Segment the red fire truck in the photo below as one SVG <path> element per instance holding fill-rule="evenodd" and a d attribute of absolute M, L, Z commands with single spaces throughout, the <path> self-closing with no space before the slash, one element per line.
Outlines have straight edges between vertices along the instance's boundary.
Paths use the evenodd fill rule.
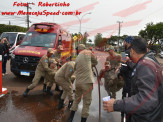
<path fill-rule="evenodd" d="M 62 28 L 61 26 L 55 23 L 35 23 L 37 24 L 33 24 L 28 31 L 21 44 L 15 49 L 11 55 L 11 62 L 10 66 L 11 72 L 12 72 L 17 76 L 25 75 L 26 76 L 33 76 L 35 72 L 36 67 L 41 57 L 47 53 L 47 49 L 50 48 L 56 49 L 59 46 L 57 45 L 62 45 L 64 50 L 61 54 L 62 60 L 63 63 L 71 59 L 72 49 L 72 42 L 71 35 L 63 29 Z"/>

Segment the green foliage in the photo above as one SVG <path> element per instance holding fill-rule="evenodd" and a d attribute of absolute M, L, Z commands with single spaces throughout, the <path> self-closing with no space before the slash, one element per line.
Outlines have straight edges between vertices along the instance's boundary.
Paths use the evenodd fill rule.
<path fill-rule="evenodd" d="M 82 41 L 81 42 L 86 45 L 87 39 L 89 35 L 87 32 L 85 32 L 82 37 Z"/>
<path fill-rule="evenodd" d="M 106 42 L 110 45 L 114 44 L 112 43 L 118 40 L 120 38 L 117 36 L 111 36 L 108 40 L 108 42 Z"/>
<path fill-rule="evenodd" d="M 27 32 L 27 28 L 22 27 L 13 25 L 10 25 L 0 24 L 0 34 L 4 32 Z"/>
<path fill-rule="evenodd" d="M 103 34 L 99 33 L 95 36 L 95 46 L 97 46 L 97 48 L 102 40 L 102 35 Z"/>
<path fill-rule="evenodd" d="M 146 40 L 150 40 L 150 44 L 152 45 L 157 42 L 159 43 L 159 39 L 163 38 L 163 22 L 161 22 L 156 24 L 150 23 L 148 23 L 145 28 L 144 30 L 140 30 L 139 35 L 140 36 L 146 39 Z"/>
<path fill-rule="evenodd" d="M 86 44 L 87 38 L 85 36 L 82 40 L 82 42 L 85 46 Z"/>

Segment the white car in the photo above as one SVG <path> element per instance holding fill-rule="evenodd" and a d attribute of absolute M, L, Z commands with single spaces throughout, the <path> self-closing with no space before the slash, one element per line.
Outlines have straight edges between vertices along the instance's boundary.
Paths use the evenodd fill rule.
<path fill-rule="evenodd" d="M 163 51 L 162 51 L 159 53 L 159 57 L 162 58 L 163 58 Z"/>
<path fill-rule="evenodd" d="M 10 46 L 9 53 L 11 57 L 11 54 L 15 49 L 22 41 L 24 37 L 26 34 L 27 33 L 19 32 L 3 32 L 0 37 L 2 39 L 3 38 L 7 38 L 8 42 L 9 40 Z"/>

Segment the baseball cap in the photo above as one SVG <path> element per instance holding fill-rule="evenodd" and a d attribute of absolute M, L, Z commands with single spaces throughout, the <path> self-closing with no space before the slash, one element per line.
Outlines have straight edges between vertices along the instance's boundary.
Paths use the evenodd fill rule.
<path fill-rule="evenodd" d="M 130 44 L 133 40 L 134 38 L 131 36 L 127 36 L 125 39 L 126 42 Z"/>
<path fill-rule="evenodd" d="M 48 48 L 47 52 L 50 53 L 54 53 L 54 50 L 52 48 Z"/>
<path fill-rule="evenodd" d="M 63 50 L 63 46 L 61 44 L 60 46 L 59 44 L 58 49 Z"/>
<path fill-rule="evenodd" d="M 78 49 L 80 50 L 84 50 L 86 48 L 84 44 L 79 44 Z"/>

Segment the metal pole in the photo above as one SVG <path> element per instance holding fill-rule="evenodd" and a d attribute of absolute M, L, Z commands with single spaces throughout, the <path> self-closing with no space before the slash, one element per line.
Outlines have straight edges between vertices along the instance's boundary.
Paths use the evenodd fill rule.
<path fill-rule="evenodd" d="M 99 93 L 99 122 L 101 122 L 101 99 L 100 86 L 100 81 L 98 75 L 98 71 L 95 65 L 95 68 L 97 76 L 98 87 Z"/>
<path fill-rule="evenodd" d="M 28 6 L 31 4 L 34 5 L 33 1 L 32 3 L 27 2 L 27 5 L 24 7 L 27 7 L 27 29 L 29 29 L 29 21 L 30 23 L 29 18 L 29 7 L 30 9 L 32 8 Z"/>
<path fill-rule="evenodd" d="M 27 31 L 29 28 L 29 13 L 28 15 L 29 11 L 29 6 L 27 4 Z"/>
<path fill-rule="evenodd" d="M 120 33 L 121 27 L 121 23 L 123 23 L 123 20 L 122 22 L 118 21 L 117 21 L 119 25 L 118 38 L 119 36 L 118 41 L 118 53 L 119 51 L 119 45 Z"/>

